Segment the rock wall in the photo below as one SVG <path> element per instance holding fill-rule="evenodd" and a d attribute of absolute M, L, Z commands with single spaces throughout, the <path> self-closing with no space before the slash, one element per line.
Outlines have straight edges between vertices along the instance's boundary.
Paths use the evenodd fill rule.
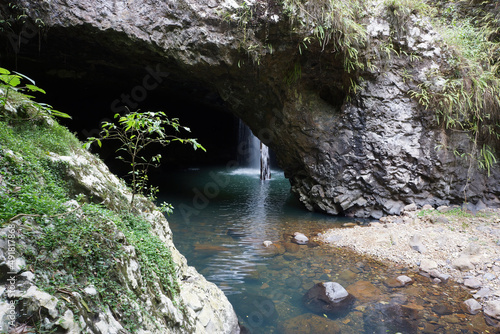
<path fill-rule="evenodd" d="M 20 4 L 28 8 L 32 17 L 41 16 L 49 29 L 46 34 L 48 41 L 43 47 L 54 63 L 76 59 L 101 59 L 98 65 L 121 72 L 149 64 L 159 64 L 168 71 L 172 85 L 179 82 L 193 82 L 219 94 L 232 112 L 246 122 L 258 137 L 273 149 L 295 192 L 308 209 L 337 214 L 378 218 L 385 214 L 397 214 L 408 203 L 440 205 L 463 203 L 465 198 L 472 207 L 500 205 L 499 171 L 496 167 L 490 177 L 453 155 L 452 151 L 469 152 L 471 144 L 466 134 L 445 130 L 435 122 L 433 110 L 425 110 L 407 93 L 427 79 L 426 74 L 433 70 L 445 71 L 449 52 L 442 46 L 439 37 L 426 20 L 412 14 L 408 16 L 405 28 L 396 27 L 380 1 L 365 1 L 367 15 L 361 19 L 368 31 L 368 41 L 360 50 L 359 58 L 372 63 L 372 68 L 359 70 L 360 81 L 355 94 L 348 94 L 350 74 L 345 72 L 342 58 L 332 44 L 324 48 L 311 44 L 307 51 L 299 52 L 298 46 L 311 33 L 291 24 L 276 1 L 255 1 L 243 6 L 234 1 L 148 1 L 60 0 L 37 2 L 18 0 Z M 389 41 L 406 55 L 382 51 Z M 439 81 L 429 83 L 439 89 Z M 85 66 L 74 60 L 74 66 Z"/>

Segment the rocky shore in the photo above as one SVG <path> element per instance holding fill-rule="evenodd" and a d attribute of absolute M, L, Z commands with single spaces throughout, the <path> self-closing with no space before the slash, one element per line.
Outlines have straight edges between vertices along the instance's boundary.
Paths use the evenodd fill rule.
<path fill-rule="evenodd" d="M 460 208 L 443 206 L 436 209 L 427 205 L 420 209 L 415 205 L 409 205 L 404 208 L 403 215 L 382 217 L 379 221 L 361 225 L 346 224 L 346 228 L 329 230 L 319 235 L 318 240 L 336 247 L 345 247 L 381 260 L 404 265 L 427 277 L 435 285 L 451 280 L 461 284 L 470 291 L 471 298 L 464 301 L 464 311 L 473 314 L 483 312 L 488 324 L 499 328 L 500 315 L 500 210 L 486 209 L 473 213 Z"/>

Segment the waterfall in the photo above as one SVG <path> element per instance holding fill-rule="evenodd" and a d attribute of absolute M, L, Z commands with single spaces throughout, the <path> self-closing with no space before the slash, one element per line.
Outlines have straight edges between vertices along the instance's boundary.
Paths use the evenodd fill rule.
<path fill-rule="evenodd" d="M 270 161 L 269 149 L 264 143 L 260 142 L 260 179 L 263 180 L 268 180 L 271 178 Z"/>
<path fill-rule="evenodd" d="M 240 120 L 239 123 L 239 132 L 238 155 L 238 162 L 240 166 L 249 168 L 256 171 L 260 170 L 260 180 L 269 180 L 271 177 L 269 148 L 258 139 L 252 132 L 249 127 Z"/>

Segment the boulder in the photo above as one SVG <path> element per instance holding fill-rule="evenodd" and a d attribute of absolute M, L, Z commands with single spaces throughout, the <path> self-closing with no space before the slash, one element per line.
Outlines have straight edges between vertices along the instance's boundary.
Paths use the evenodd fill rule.
<path fill-rule="evenodd" d="M 469 278 L 464 280 L 464 285 L 472 289 L 478 289 L 483 285 L 481 281 L 480 281 L 476 278 L 472 277 L 474 278 Z"/>
<path fill-rule="evenodd" d="M 321 313 L 333 315 L 340 315 L 349 311 L 355 299 L 356 298 L 338 283 L 334 282 L 325 282 L 323 283 L 318 283 L 308 290 L 303 297 L 303 303 L 308 309 L 316 313 Z"/>
<path fill-rule="evenodd" d="M 461 256 L 456 259 L 452 261 L 452 267 L 458 270 L 463 271 L 468 271 L 474 269 L 474 265 L 472 264 L 471 259 L 467 256 Z"/>
<path fill-rule="evenodd" d="M 423 259 L 421 262 L 420 266 L 420 270 L 423 272 L 428 273 L 435 269 L 439 268 L 438 267 L 437 263 L 435 261 L 427 259 Z"/>
<path fill-rule="evenodd" d="M 472 298 L 469 299 L 463 302 L 463 306 L 462 309 L 466 312 L 470 314 L 474 315 L 480 312 L 482 308 L 481 304 L 474 299 Z"/>
<path fill-rule="evenodd" d="M 492 300 L 494 301 L 489 301 L 484 304 L 484 314 L 488 316 L 497 320 L 500 320 L 500 300 Z"/>

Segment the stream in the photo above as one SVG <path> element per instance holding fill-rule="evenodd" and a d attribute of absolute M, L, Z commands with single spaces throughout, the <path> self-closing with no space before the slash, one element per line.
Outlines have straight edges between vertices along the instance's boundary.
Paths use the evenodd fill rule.
<path fill-rule="evenodd" d="M 272 170 L 272 180 L 264 181 L 259 180 L 259 170 L 224 166 L 199 169 L 195 168 L 170 173 L 165 176 L 160 201 L 166 201 L 174 205 L 174 213 L 168 217 L 176 247 L 199 272 L 222 289 L 234 307 L 242 325 L 251 333 L 472 333 L 493 333 L 492 328 L 486 325 L 482 315 L 473 316 L 462 311 L 461 303 L 470 297 L 467 291 L 452 282 L 436 285 L 426 278 L 403 267 L 384 264 L 344 249 L 334 248 L 328 245 L 292 245 L 288 243 L 291 234 L 299 232 L 311 237 L 330 228 L 342 228 L 343 224 L 353 222 L 350 218 L 329 216 L 306 211 L 290 191 L 290 184 L 281 171 Z M 355 303 L 348 311 L 338 315 L 314 314 L 303 306 L 302 297 L 316 282 L 338 282 L 356 297 Z M 415 281 L 412 285 L 398 288 L 391 287 L 390 281 L 400 275 L 407 275 Z M 279 246 L 272 251 L 262 245 L 267 239 Z"/>

